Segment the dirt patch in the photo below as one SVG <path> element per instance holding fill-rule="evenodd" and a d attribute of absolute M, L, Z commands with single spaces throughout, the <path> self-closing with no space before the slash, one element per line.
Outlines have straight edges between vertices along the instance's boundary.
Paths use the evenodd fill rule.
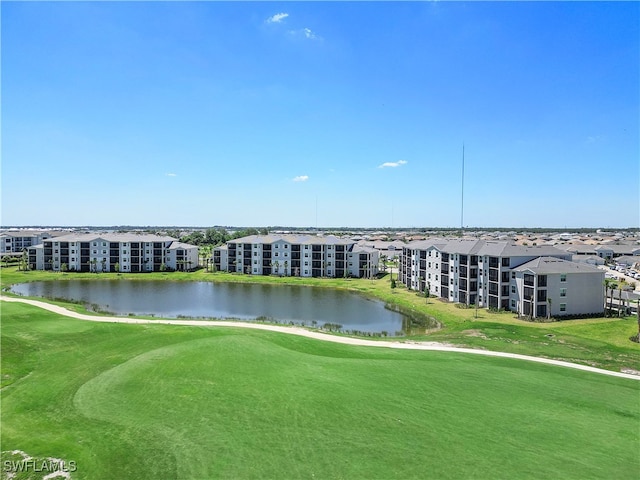
<path fill-rule="evenodd" d="M 488 339 L 488 337 L 478 329 L 469 329 L 461 332 L 461 333 L 466 335 L 466 336 L 483 338 L 484 339 Z"/>

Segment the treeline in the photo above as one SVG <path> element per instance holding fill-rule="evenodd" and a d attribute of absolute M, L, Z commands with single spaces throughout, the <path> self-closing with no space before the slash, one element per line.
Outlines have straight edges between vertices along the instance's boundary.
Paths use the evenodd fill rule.
<path fill-rule="evenodd" d="M 251 235 L 267 235 L 269 231 L 265 228 L 261 229 L 249 228 L 236 231 L 231 234 L 224 228 L 209 228 L 203 231 L 199 230 L 194 231 L 186 235 L 181 235 L 180 230 L 167 230 L 166 234 L 174 238 L 178 238 L 182 242 L 199 246 L 209 246 L 213 247 L 225 244 L 227 241 Z"/>

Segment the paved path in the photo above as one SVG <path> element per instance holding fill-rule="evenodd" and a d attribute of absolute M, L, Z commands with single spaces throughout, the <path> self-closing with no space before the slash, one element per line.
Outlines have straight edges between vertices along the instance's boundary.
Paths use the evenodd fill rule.
<path fill-rule="evenodd" d="M 77 313 L 59 306 L 40 301 L 12 297 L 0 296 L 1 301 L 25 303 L 62 315 L 86 321 L 109 323 L 144 324 L 220 327 L 234 327 L 273 331 L 343 344 L 384 348 L 454 352 L 517 359 L 571 368 L 590 372 L 636 380 L 640 380 L 640 375 L 611 371 L 563 361 L 517 354 L 459 347 L 436 342 L 390 341 L 376 341 L 350 337 L 333 335 L 297 327 L 281 326 L 247 322 L 194 320 L 152 320 L 124 317 L 97 316 Z"/>

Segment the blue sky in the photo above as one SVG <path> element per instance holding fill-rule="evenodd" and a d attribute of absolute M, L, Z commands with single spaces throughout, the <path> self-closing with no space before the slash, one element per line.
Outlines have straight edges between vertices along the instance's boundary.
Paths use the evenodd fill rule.
<path fill-rule="evenodd" d="M 637 227 L 640 222 L 639 117 L 640 3 L 472 2 L 280 2 L 87 2 L 2 3 L 2 225 L 91 225 L 439 227 L 461 226 L 461 151 L 465 148 L 464 225 L 471 227 Z"/>

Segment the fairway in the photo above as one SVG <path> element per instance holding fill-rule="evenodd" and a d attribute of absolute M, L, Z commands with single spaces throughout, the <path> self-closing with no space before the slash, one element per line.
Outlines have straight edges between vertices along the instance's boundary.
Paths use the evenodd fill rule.
<path fill-rule="evenodd" d="M 522 361 L 454 353 L 376 349 L 336 344 L 277 333 L 242 329 L 89 323 L 67 318 L 26 305 L 2 303 L 2 451 L 21 450 L 35 456 L 61 458 L 78 464 L 72 478 L 164 479 L 249 478 L 636 478 L 640 465 L 640 382 Z"/>

